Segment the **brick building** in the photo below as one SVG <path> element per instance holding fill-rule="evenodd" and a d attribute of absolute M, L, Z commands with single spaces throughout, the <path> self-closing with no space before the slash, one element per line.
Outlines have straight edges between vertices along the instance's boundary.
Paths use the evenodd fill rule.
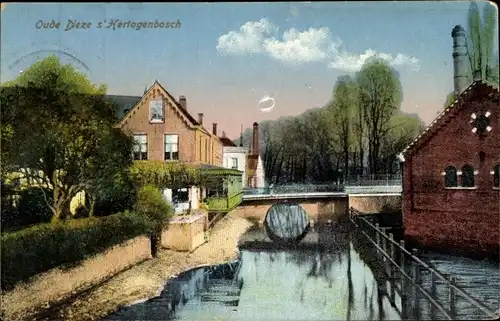
<path fill-rule="evenodd" d="M 124 114 L 118 125 L 121 129 L 133 135 L 135 139 L 134 160 L 149 160 L 178 161 L 189 164 L 204 164 L 222 166 L 222 144 L 217 135 L 217 124 L 214 123 L 212 133 L 203 127 L 203 113 L 198 114 L 198 120 L 194 119 L 188 111 L 186 97 L 181 95 L 178 102 L 158 81 L 154 83 L 135 104 L 124 105 Z"/>
<path fill-rule="evenodd" d="M 460 60 L 463 56 L 460 46 L 463 42 L 455 38 L 465 36 L 462 28 L 458 26 L 454 30 L 455 90 L 458 98 L 437 117 L 418 138 L 405 149 L 400 157 L 403 162 L 403 215 L 405 235 L 409 241 L 433 248 L 450 249 L 476 254 L 498 257 L 499 241 L 500 199 L 500 116 L 499 91 L 483 82 L 477 76 L 473 83 L 465 89 L 467 83 L 464 79 L 465 70 Z"/>

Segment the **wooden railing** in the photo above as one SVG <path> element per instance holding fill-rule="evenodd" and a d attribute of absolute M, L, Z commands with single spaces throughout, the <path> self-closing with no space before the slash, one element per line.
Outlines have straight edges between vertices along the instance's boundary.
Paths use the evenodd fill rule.
<path fill-rule="evenodd" d="M 382 262 L 384 271 L 389 280 L 399 280 L 399 284 L 391 285 L 391 290 L 397 291 L 401 298 L 401 311 L 398 311 L 404 319 L 408 317 L 408 300 L 410 296 L 413 304 L 411 313 L 417 320 L 421 319 L 421 308 L 419 304 L 421 296 L 425 297 L 430 304 L 430 318 L 435 320 L 437 310 L 448 320 L 453 320 L 457 318 L 457 296 L 461 296 L 465 301 L 482 313 L 486 319 L 498 320 L 498 315 L 457 285 L 455 277 L 443 274 L 437 270 L 433 264 L 428 264 L 419 258 L 417 249 L 412 249 L 410 253 L 406 248 L 404 239 L 397 243 L 392 233 L 386 233 L 386 228 L 380 227 L 378 223 L 373 224 L 352 208 L 348 211 L 350 220 L 375 248 L 378 257 Z M 436 289 L 436 284 L 439 279 L 448 290 L 448 301 L 445 305 L 438 297 Z M 431 282 L 429 290 L 422 286 L 422 275 L 424 271 L 430 273 Z M 411 289 L 411 293 L 407 293 L 408 285 Z M 394 293 L 391 293 L 392 299 L 394 299 Z"/>
<path fill-rule="evenodd" d="M 242 198 L 243 194 L 242 192 L 226 197 L 213 197 L 207 198 L 207 203 L 209 210 L 209 212 L 226 212 L 231 210 L 242 202 Z"/>

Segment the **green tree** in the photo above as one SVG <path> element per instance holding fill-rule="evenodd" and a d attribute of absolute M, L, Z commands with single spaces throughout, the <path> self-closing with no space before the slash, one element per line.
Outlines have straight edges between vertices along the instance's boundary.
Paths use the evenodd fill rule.
<path fill-rule="evenodd" d="M 456 99 L 456 96 L 454 92 L 450 92 L 446 97 L 444 104 L 444 108 L 446 108 L 452 104 Z"/>
<path fill-rule="evenodd" d="M 380 158 L 384 168 L 384 173 L 394 173 L 400 169 L 395 167 L 395 164 L 399 163 L 397 156 L 407 146 L 425 129 L 425 124 L 416 114 L 407 114 L 400 112 L 392 117 L 390 121 L 390 130 L 389 135 L 385 136 L 382 141 L 381 152 Z"/>
<path fill-rule="evenodd" d="M 379 59 L 372 59 L 363 65 L 361 71 L 357 74 L 357 78 L 359 93 L 359 102 L 362 109 L 364 123 L 366 127 L 366 132 L 368 140 L 368 152 L 370 173 L 375 174 L 378 172 L 379 156 L 382 141 L 386 136 L 390 134 L 391 126 L 390 122 L 393 115 L 399 110 L 402 99 L 402 88 L 396 72 L 388 65 L 386 61 Z"/>
<path fill-rule="evenodd" d="M 58 221 L 68 213 L 70 200 L 80 191 L 85 190 L 92 196 L 104 181 L 124 170 L 130 160 L 132 142 L 131 138 L 112 126 L 117 122 L 117 107 L 105 99 L 106 85 L 97 86 L 91 83 L 89 79 L 70 65 L 63 65 L 56 56 L 50 56 L 27 69 L 16 79 L 3 85 L 2 94 L 2 117 L 6 114 L 8 121 L 6 125 L 11 132 L 10 138 L 16 142 L 8 145 L 5 151 L 11 164 L 27 170 L 27 176 L 37 181 L 39 187 L 47 186 L 53 195 L 52 202 L 47 202 L 53 213 L 53 221 Z"/>
<path fill-rule="evenodd" d="M 470 65 L 470 72 L 468 76 L 469 81 L 472 82 L 473 78 L 475 72 L 480 72 L 482 79 L 497 86 L 499 85 L 499 66 L 498 57 L 494 51 L 494 39 L 497 32 L 497 11 L 495 6 L 489 2 L 484 3 L 483 7 L 482 16 L 477 2 L 473 1 L 470 4 L 468 14 L 468 26 L 467 49 Z M 450 92 L 447 96 L 444 103 L 445 108 L 449 106 L 456 98 L 454 92 Z"/>
<path fill-rule="evenodd" d="M 355 115 L 359 100 L 357 96 L 358 91 L 356 82 L 349 76 L 342 76 L 338 78 L 333 91 L 333 100 L 329 107 L 329 108 L 333 114 L 333 121 L 334 125 L 337 130 L 342 148 L 343 158 L 343 164 L 345 179 L 349 174 L 349 157 L 353 141 L 352 136 L 353 136 L 352 119 Z"/>
<path fill-rule="evenodd" d="M 471 65 L 471 81 L 474 72 L 478 71 L 481 72 L 482 79 L 498 83 L 498 75 L 493 74 L 495 68 L 494 64 L 493 49 L 494 37 L 496 33 L 496 24 L 497 14 L 495 6 L 488 2 L 484 4 L 482 18 L 481 16 L 478 5 L 475 1 L 470 3 L 468 15 L 468 52 Z"/>

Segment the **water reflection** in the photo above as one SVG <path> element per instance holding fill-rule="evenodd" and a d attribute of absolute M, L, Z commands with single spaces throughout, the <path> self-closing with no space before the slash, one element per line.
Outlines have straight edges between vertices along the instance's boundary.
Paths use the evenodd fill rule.
<path fill-rule="evenodd" d="M 339 246 L 328 248 L 306 249 L 294 249 L 242 250 L 240 261 L 214 268 L 201 268 L 184 273 L 174 280 L 168 283 L 160 297 L 122 309 L 105 320 L 164 320 L 168 319 L 187 320 L 371 320 L 377 320 L 384 316 L 386 319 L 397 320 L 401 318 L 379 290 L 374 275 L 355 250 L 346 235 Z"/>
<path fill-rule="evenodd" d="M 241 259 L 230 264 L 196 269 L 186 272 L 168 283 L 160 297 L 126 307 L 104 320 L 292 320 L 391 320 L 412 319 L 416 308 L 422 319 L 445 319 L 443 315 L 432 313 L 428 302 L 421 296 L 415 303 L 411 296 L 411 287 L 407 289 L 407 303 L 403 305 L 399 290 L 400 284 L 398 280 L 394 280 L 398 285 L 395 289 L 385 276 L 380 257 L 375 256 L 372 247 L 356 232 L 342 226 L 312 228 L 301 241 L 292 245 L 277 244 L 269 239 L 263 228 L 252 229 L 243 236 L 240 245 Z M 494 289 L 500 281 L 497 268 L 484 265 L 479 272 L 477 261 L 441 256 L 426 256 L 428 260 L 433 262 L 446 273 L 458 274 L 459 284 L 475 295 L 494 309 L 498 304 L 498 289 Z M 458 301 L 459 314 L 458 319 L 468 319 L 472 316 L 481 317 L 477 311 L 465 306 L 465 302 Z M 446 301 L 449 293 L 438 284 L 437 289 L 438 298 Z M 428 282 L 425 273 L 422 280 L 425 287 Z M 407 274 L 412 266 L 407 265 Z"/>
<path fill-rule="evenodd" d="M 217 308 L 212 311 L 217 313 L 233 311 L 232 307 L 237 306 L 242 283 L 235 277 L 240 266 L 240 262 L 233 262 L 227 264 L 216 266 L 199 268 L 187 271 L 181 274 L 167 283 L 160 296 L 146 301 L 130 305 L 122 308 L 112 315 L 109 316 L 102 320 L 168 320 L 179 319 L 179 311 L 190 305 L 207 306 L 211 306 Z"/>
<path fill-rule="evenodd" d="M 309 222 L 307 214 L 303 208 L 299 204 L 293 203 L 279 203 L 273 205 L 266 214 L 265 222 L 265 226 L 270 238 L 277 241 L 283 241 L 288 242 L 300 239 L 305 235 L 309 226 Z"/>

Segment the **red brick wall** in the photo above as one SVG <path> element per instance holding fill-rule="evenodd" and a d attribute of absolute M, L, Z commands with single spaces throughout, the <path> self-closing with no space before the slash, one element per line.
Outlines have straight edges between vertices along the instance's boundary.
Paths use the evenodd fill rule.
<path fill-rule="evenodd" d="M 132 115 L 126 121 L 122 129 L 133 134 L 147 134 L 148 138 L 148 160 L 164 160 L 164 134 L 177 134 L 179 139 L 179 160 L 187 163 L 195 162 L 195 150 L 191 147 L 195 145 L 195 129 L 191 129 L 188 124 L 184 121 L 179 113 L 169 101 L 158 85 L 157 88 L 154 88 L 140 101 L 139 106 L 132 111 Z M 149 101 L 161 98 L 164 100 L 165 114 L 165 122 L 157 124 L 149 122 Z"/>
<path fill-rule="evenodd" d="M 403 209 L 405 233 L 408 237 L 420 243 L 430 246 L 441 244 L 445 246 L 461 247 L 465 250 L 478 251 L 497 248 L 499 243 L 500 191 L 493 189 L 493 177 L 490 173 L 498 162 L 498 155 L 500 155 L 500 127 L 499 120 L 500 108 L 497 103 L 489 101 L 468 104 L 443 127 L 418 151 L 411 157 L 407 157 L 404 165 L 403 190 Z M 443 172 L 448 165 L 455 166 L 459 172 L 466 163 L 479 172 L 475 177 L 476 189 L 445 189 Z M 473 127 L 469 122 L 471 114 L 485 109 L 492 113 L 490 118 L 493 129 L 483 140 L 471 131 Z M 485 153 L 485 160 L 481 162 L 478 155 L 481 150 Z"/>
<path fill-rule="evenodd" d="M 122 129 L 127 132 L 133 134 L 147 134 L 148 138 L 148 160 L 164 160 L 164 134 L 174 134 L 178 135 L 179 143 L 179 161 L 187 163 L 204 163 L 218 166 L 222 166 L 222 144 L 218 138 L 210 133 L 201 129 L 191 126 L 188 121 L 168 99 L 160 86 L 156 85 L 141 100 L 138 107 L 133 110 L 131 115 L 126 119 Z M 159 98 L 163 99 L 164 103 L 165 123 L 150 123 L 149 118 L 149 102 Z"/>

